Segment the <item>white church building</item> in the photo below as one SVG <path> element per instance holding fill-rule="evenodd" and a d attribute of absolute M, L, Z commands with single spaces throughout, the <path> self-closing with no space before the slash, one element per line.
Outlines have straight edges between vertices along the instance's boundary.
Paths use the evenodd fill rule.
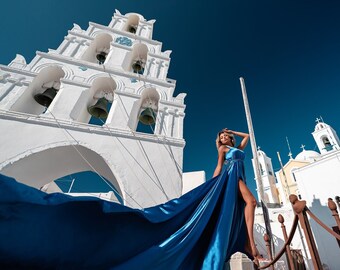
<path fill-rule="evenodd" d="M 285 223 L 288 233 L 291 227 L 294 215 L 289 200 L 289 195 L 294 194 L 298 195 L 299 199 L 307 201 L 307 207 L 322 221 L 330 228 L 337 226 L 328 207 L 328 197 L 333 199 L 340 194 L 340 141 L 335 130 L 321 119 L 317 119 L 315 128 L 312 134 L 319 151 L 307 150 L 302 146 L 303 150 L 294 158 L 290 154 L 290 159 L 279 171 L 275 172 L 277 183 L 272 178 L 272 168 L 271 159 L 261 150 L 258 151 L 259 160 L 262 170 L 262 177 L 265 196 L 268 204 L 276 207 L 269 208 L 270 222 L 271 227 L 274 237 L 274 243 L 278 251 L 282 247 L 283 241 L 281 226 L 276 217 L 280 214 L 285 217 Z M 310 222 L 321 259 L 325 269 L 330 269 L 335 270 L 339 269 L 340 261 L 339 251 L 340 247 L 336 239 L 327 232 L 310 218 Z M 304 257 L 307 269 L 313 269 L 310 263 L 310 258 L 305 252 L 307 248 L 298 232 L 292 243 L 291 248 L 300 251 Z M 257 213 L 255 223 L 255 228 L 262 228 L 262 232 L 265 226 L 261 209 L 257 209 Z M 261 240 L 261 233 L 257 234 L 259 244 Z"/>
<path fill-rule="evenodd" d="M 183 136 L 183 123 L 185 115 L 185 92 L 174 96 L 176 81 L 167 77 L 172 51 L 162 51 L 162 43 L 152 38 L 155 20 L 146 20 L 142 15 L 135 13 L 121 14 L 117 9 L 107 26 L 91 22 L 85 31 L 75 23 L 58 48 L 38 53 L 29 64 L 22 55 L 17 55 L 9 65 L 0 65 L 0 128 L 2 132 L 0 148 L 0 173 L 13 177 L 25 184 L 51 192 L 60 189 L 52 182 L 62 177 L 82 172 L 93 172 L 112 188 L 111 192 L 103 194 L 88 194 L 119 202 L 130 207 L 143 208 L 164 202 L 177 197 L 205 181 L 205 172 L 183 173 L 183 151 L 185 144 Z M 321 210 L 329 211 L 326 206 L 328 197 L 340 196 L 340 142 L 335 130 L 322 121 L 318 121 L 313 135 L 320 152 L 303 150 L 295 159 L 291 158 L 283 167 L 283 171 L 274 172 L 271 161 L 262 150 L 258 151 L 265 200 L 276 208 L 270 208 L 271 224 L 277 248 L 282 244 L 281 228 L 276 215 L 283 214 L 289 231 L 293 216 L 288 198 L 289 194 L 296 193 L 307 202 L 309 208 L 331 227 L 335 225 L 329 213 L 322 215 Z M 340 264 L 339 247 L 335 240 L 326 240 L 321 228 L 313 230 L 323 263 L 333 270 Z M 257 242 L 262 253 L 265 249 L 263 241 L 264 225 L 262 212 L 257 212 L 255 226 Z M 238 254 L 231 259 L 232 269 L 241 269 L 240 262 L 251 267 L 248 260 Z M 303 250 L 301 239 L 296 237 L 293 242 L 292 248 Z"/>
<path fill-rule="evenodd" d="M 185 92 L 173 97 L 176 85 L 176 81 L 167 77 L 171 51 L 162 51 L 162 43 L 152 38 L 155 20 L 146 20 L 141 14 L 131 13 L 122 15 L 117 9 L 108 26 L 98 24 L 91 22 L 85 31 L 75 23 L 58 48 L 42 52 L 38 51 L 32 61 L 28 64 L 23 56 L 17 55 L 9 65 L 0 65 L 0 128 L 2 132 L 0 148 L 0 172 L 28 185 L 50 191 L 58 190 L 57 186 L 49 183 L 64 176 L 86 171 L 93 172 L 113 188 L 108 194 L 88 194 L 120 202 L 131 207 L 142 208 L 161 203 L 182 195 L 182 193 L 203 182 L 205 177 L 203 172 L 182 174 L 184 141 L 183 136 L 183 122 L 185 115 Z M 196 182 L 191 181 L 194 175 Z"/>

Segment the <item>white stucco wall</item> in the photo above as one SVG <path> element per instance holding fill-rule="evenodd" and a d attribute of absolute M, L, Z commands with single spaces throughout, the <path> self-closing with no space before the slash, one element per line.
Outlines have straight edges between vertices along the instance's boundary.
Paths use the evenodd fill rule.
<path fill-rule="evenodd" d="M 307 201 L 307 205 L 312 212 L 323 222 L 329 227 L 335 226 L 336 224 L 327 205 L 328 201 L 328 197 L 334 199 L 335 196 L 339 196 L 340 192 L 340 152 L 336 151 L 325 155 L 318 161 L 299 169 L 294 172 L 302 199 Z M 322 262 L 327 264 L 332 269 L 337 270 L 340 264 L 340 258 L 339 253 L 340 249 L 334 237 L 333 237 L 312 220 L 310 221 Z"/>
<path fill-rule="evenodd" d="M 202 184 L 206 181 L 206 176 L 205 171 L 197 171 L 193 172 L 189 172 L 183 173 L 183 185 L 182 194 L 184 194 L 188 192 L 193 189 Z"/>
<path fill-rule="evenodd" d="M 0 65 L 1 72 L 0 83 L 0 129 L 4 131 L 0 146 L 0 172 L 13 177 L 22 182 L 38 188 L 64 175 L 88 170 L 97 172 L 111 182 L 123 198 L 125 204 L 139 208 L 158 204 L 182 195 L 182 178 L 183 150 L 185 143 L 183 136 L 183 120 L 185 116 L 184 92 L 174 97 L 176 81 L 167 78 L 171 51 L 162 52 L 162 43 L 152 39 L 153 20 L 148 21 L 138 13 L 122 14 L 117 10 L 108 26 L 91 23 L 85 31 L 75 24 L 58 48 L 43 52 L 38 51 L 34 59 L 27 64 L 23 56 L 17 56 L 8 66 Z M 136 132 L 136 128 L 143 98 L 156 99 L 156 121 L 153 133 Z M 91 116 L 88 112 L 88 107 L 96 103 L 96 99 L 103 96 L 113 103 L 103 126 L 88 125 Z M 33 99 L 35 95 L 43 93 L 51 83 L 58 85 L 57 93 L 47 111 Z M 144 74 L 134 74 L 131 64 L 140 56 L 145 64 Z M 107 53 L 104 63 L 99 63 L 96 56 L 100 52 Z M 137 25 L 136 33 L 127 32 L 129 24 Z"/>
<path fill-rule="evenodd" d="M 109 132 L 106 127 L 101 127 L 85 125 L 76 127 L 75 123 L 69 125 L 58 122 L 67 129 L 68 133 L 53 120 L 47 118 L 45 123 L 41 123 L 42 119 L 31 117 L 36 120 L 21 119 L 21 121 L 13 121 L 13 119 L 0 119 L 0 130 L 8 130 L 2 137 L 3 142 L 0 146 L 0 172 L 13 177 L 29 185 L 39 188 L 53 180 L 71 173 L 94 169 L 110 181 L 117 189 L 121 191 L 126 204 L 135 207 L 145 207 L 163 202 L 181 195 L 182 191 L 182 177 L 181 173 L 183 146 L 183 140 L 176 141 L 170 138 L 163 145 L 156 136 L 151 134 L 142 134 L 138 137 L 128 132 L 120 132 L 113 129 Z"/>

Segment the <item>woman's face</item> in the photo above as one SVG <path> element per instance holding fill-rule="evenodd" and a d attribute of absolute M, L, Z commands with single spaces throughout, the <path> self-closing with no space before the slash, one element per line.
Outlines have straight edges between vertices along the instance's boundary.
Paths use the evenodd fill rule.
<path fill-rule="evenodd" d="M 223 145 L 227 145 L 232 146 L 232 141 L 230 137 L 227 133 L 223 132 L 225 133 L 221 133 L 219 136 L 220 141 Z"/>

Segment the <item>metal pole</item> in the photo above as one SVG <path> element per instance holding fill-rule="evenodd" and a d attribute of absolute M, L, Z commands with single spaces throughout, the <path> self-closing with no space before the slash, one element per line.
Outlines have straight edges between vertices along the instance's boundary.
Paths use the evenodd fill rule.
<path fill-rule="evenodd" d="M 308 255 L 305 243 L 301 229 L 299 224 L 299 222 L 297 226 L 301 241 L 304 253 L 305 253 L 305 261 L 308 266 L 309 269 L 311 269 L 308 258 Z M 288 194 L 288 198 L 291 194 L 290 189 L 288 184 L 287 177 L 285 173 L 285 172 L 281 159 L 280 154 L 281 153 L 277 152 L 278 158 L 283 175 L 284 180 L 286 185 L 286 191 Z"/>
<path fill-rule="evenodd" d="M 266 215 L 267 211 L 267 203 L 265 200 L 263 185 L 262 180 L 259 163 L 257 151 L 257 147 L 255 139 L 251 115 L 248 101 L 246 89 L 245 84 L 243 77 L 240 77 L 240 81 L 241 85 L 243 99 L 244 103 L 245 111 L 248 127 L 249 132 L 253 158 L 254 162 L 254 166 L 255 178 L 257 186 L 257 188 L 258 198 L 261 203 L 263 213 L 264 217 L 268 215 Z M 271 239 L 272 235 L 271 234 L 270 223 L 269 218 L 265 218 L 266 229 L 267 234 L 270 234 L 269 241 L 269 243 L 272 243 Z"/>
<path fill-rule="evenodd" d="M 280 165 L 283 175 L 284 180 L 286 185 L 286 192 L 288 196 L 287 196 L 288 198 L 290 194 L 291 196 L 290 190 L 287 179 L 284 169 L 281 159 L 280 154 L 278 151 L 277 154 Z"/>
<path fill-rule="evenodd" d="M 262 180 L 259 165 L 258 157 L 257 153 L 257 149 L 254 132 L 252 122 L 249 105 L 246 90 L 245 83 L 243 77 L 240 77 L 240 80 L 243 98 L 246 116 L 248 127 L 250 138 L 250 140 L 252 151 L 254 163 L 255 178 L 257 186 L 259 201 L 263 201 L 266 206 L 267 201 L 266 203 L 264 200 L 264 193 Z"/>

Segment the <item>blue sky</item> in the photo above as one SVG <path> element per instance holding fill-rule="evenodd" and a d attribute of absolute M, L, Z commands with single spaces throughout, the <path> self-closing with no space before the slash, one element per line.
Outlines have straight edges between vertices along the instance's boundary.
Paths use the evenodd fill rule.
<path fill-rule="evenodd" d="M 68 1 L 64 0 L 53 1 L 49 0 L 12 0 L 1 3 L 0 27 L 1 31 L 0 64 L 7 64 L 15 57 L 16 53 L 23 55 L 29 63 L 37 50 L 47 52 L 48 48 L 56 49 L 75 22 L 86 30 L 89 21 L 108 25 L 116 8 L 122 13 L 135 12 L 142 14 L 147 20 L 156 19 L 153 38 L 163 43 L 163 51 L 172 49 L 170 70 L 168 77 L 177 80 L 176 94 L 186 92 L 186 113 L 184 134 L 186 141 L 184 156 L 184 171 L 205 170 L 209 179 L 216 165 L 217 155 L 214 142 L 217 131 L 224 127 L 245 132 L 247 127 L 239 81 L 240 75 L 245 78 L 257 144 L 272 158 L 274 169 L 279 170 L 277 151 L 281 154 L 284 163 L 288 161 L 286 139 L 288 135 L 294 157 L 301 151 L 300 147 L 303 143 L 308 150 L 317 150 L 316 145 L 311 134 L 314 129 L 316 117 L 320 116 L 336 130 L 340 130 L 339 112 L 340 82 L 340 1 L 292 0 L 279 1 L 227 0 L 196 1 L 162 0 L 123 0 L 113 1 L 99 0 L 95 1 L 79 0 Z M 249 145 L 246 150 L 248 159 L 246 163 L 249 187 L 254 191 L 253 173 L 250 162 L 251 150 Z"/>

